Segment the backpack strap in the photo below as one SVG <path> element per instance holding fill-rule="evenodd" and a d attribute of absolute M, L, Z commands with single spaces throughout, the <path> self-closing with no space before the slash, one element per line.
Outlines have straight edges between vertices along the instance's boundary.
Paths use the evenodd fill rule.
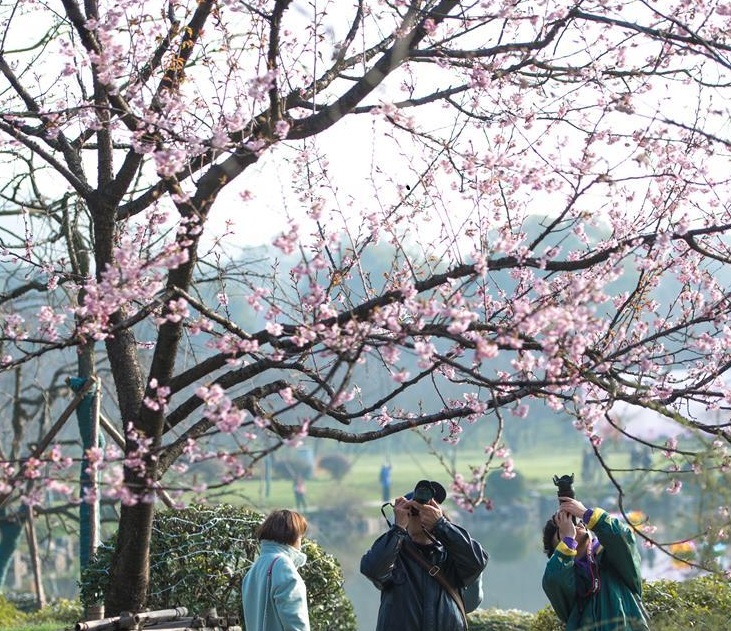
<path fill-rule="evenodd" d="M 407 553 L 423 567 L 429 575 L 437 581 L 451 597 L 457 605 L 460 611 L 465 629 L 469 628 L 463 600 L 459 593 L 447 580 L 440 572 L 440 566 L 429 564 L 414 546 L 410 540 L 406 539 L 403 545 Z"/>

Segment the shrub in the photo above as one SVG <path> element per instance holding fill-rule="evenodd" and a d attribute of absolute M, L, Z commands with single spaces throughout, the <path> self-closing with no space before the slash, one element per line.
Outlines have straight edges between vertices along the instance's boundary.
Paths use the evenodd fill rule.
<path fill-rule="evenodd" d="M 10 604 L 11 603 L 20 613 L 28 613 L 37 610 L 37 597 L 35 593 L 22 591 L 24 592 L 9 591 L 4 594 Z"/>
<path fill-rule="evenodd" d="M 24 612 L 17 607 L 10 600 L 0 593 L 0 628 L 4 629 L 19 628 L 44 628 L 49 626 L 57 628 L 61 625 L 72 625 L 81 619 L 82 615 L 81 602 L 64 599 L 60 599 L 53 601 L 39 610 Z M 29 595 L 25 594 L 20 598 L 26 603 Z"/>
<path fill-rule="evenodd" d="M 17 623 L 24 618 L 24 614 L 15 607 L 4 595 L 0 594 L 0 628 L 7 628 Z"/>
<path fill-rule="evenodd" d="M 152 610 L 183 606 L 191 613 L 202 613 L 214 606 L 220 614 L 240 616 L 242 610 L 240 588 L 242 578 L 259 550 L 254 531 L 264 518 L 262 514 L 238 507 L 224 506 L 195 506 L 179 511 L 171 510 L 161 511 L 155 514 L 150 551 L 150 582 L 147 605 Z M 308 562 L 299 570 L 307 587 L 312 631 L 354 631 L 356 627 L 354 610 L 343 589 L 342 571 L 336 559 L 322 550 L 316 542 L 305 540 L 302 549 L 308 556 Z M 102 602 L 107 586 L 114 539 L 103 545 L 83 572 L 80 585 L 81 599 L 86 606 Z"/>
<path fill-rule="evenodd" d="M 513 609 L 509 610 L 491 609 L 479 609 L 468 615 L 469 627 L 470 631 L 530 631 L 533 618 L 533 614 Z"/>
<path fill-rule="evenodd" d="M 489 472 L 486 483 L 486 491 L 495 504 L 500 507 L 509 506 L 527 497 L 527 493 L 525 477 L 520 472 L 515 472 L 515 477 L 511 478 L 503 478 L 503 469 L 497 469 Z"/>
<path fill-rule="evenodd" d="M 83 608 L 80 601 L 61 598 L 53 601 L 39 610 L 31 613 L 27 614 L 26 618 L 29 624 L 40 625 L 48 623 L 60 623 L 66 625 L 72 625 L 83 618 Z"/>
<path fill-rule="evenodd" d="M 552 608 L 549 606 L 540 610 L 536 613 L 532 622 L 529 628 L 532 631 L 562 631 L 564 626 L 554 612 Z"/>
<path fill-rule="evenodd" d="M 294 480 L 299 477 L 307 479 L 312 478 L 314 471 L 314 464 L 302 458 L 283 459 L 279 458 L 273 465 L 274 477 L 281 479 L 290 479 Z"/>
<path fill-rule="evenodd" d="M 343 580 L 342 571 L 338 561 L 331 555 L 326 553 L 317 543 L 307 540 L 303 542 L 302 551 L 308 556 L 308 561 L 300 570 L 303 579 L 307 587 L 307 596 L 310 621 L 312 630 L 327 631 L 355 631 L 357 627 L 354 609 L 342 586 Z"/>
<path fill-rule="evenodd" d="M 329 473 L 332 478 L 339 482 L 351 471 L 352 464 L 346 456 L 336 453 L 325 455 L 319 459 L 318 466 Z"/>
<path fill-rule="evenodd" d="M 731 587 L 728 582 L 716 576 L 710 575 L 695 578 L 680 582 L 665 580 L 649 582 L 644 587 L 643 598 L 655 631 L 670 631 L 690 629 L 713 631 L 717 629 L 728 629 L 731 622 Z"/>
<path fill-rule="evenodd" d="M 715 631 L 728 628 L 731 620 L 731 586 L 721 578 L 709 575 L 681 581 L 661 580 L 643 583 L 643 602 L 648 613 L 653 631 L 684 631 L 688 629 L 703 631 Z M 561 631 L 563 626 L 551 608 L 547 607 L 537 613 L 530 628 L 531 631 Z"/>

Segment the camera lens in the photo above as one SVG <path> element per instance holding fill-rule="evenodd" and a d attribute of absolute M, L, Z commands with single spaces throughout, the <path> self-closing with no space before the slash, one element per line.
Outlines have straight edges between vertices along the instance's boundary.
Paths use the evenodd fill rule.
<path fill-rule="evenodd" d="M 427 504 L 434 496 L 434 491 L 430 483 L 426 482 L 427 483 L 419 482 L 416 487 L 413 494 L 413 499 L 418 502 L 422 504 Z"/>

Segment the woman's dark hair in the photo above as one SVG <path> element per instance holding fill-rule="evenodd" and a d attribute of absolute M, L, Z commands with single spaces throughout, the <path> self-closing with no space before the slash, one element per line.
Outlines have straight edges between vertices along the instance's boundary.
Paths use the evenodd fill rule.
<path fill-rule="evenodd" d="M 285 509 L 272 511 L 257 529 L 256 535 L 259 540 L 265 539 L 288 545 L 294 545 L 299 537 L 303 536 L 307 529 L 308 525 L 307 521 L 303 515 L 294 511 Z"/>
<path fill-rule="evenodd" d="M 554 540 L 557 534 L 558 529 L 552 517 L 546 523 L 543 530 L 543 546 L 545 554 L 550 558 L 552 555 L 555 548 Z"/>

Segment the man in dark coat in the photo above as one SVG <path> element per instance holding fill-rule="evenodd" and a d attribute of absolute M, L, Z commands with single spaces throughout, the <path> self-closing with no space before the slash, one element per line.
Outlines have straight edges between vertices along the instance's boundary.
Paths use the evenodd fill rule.
<path fill-rule="evenodd" d="M 467 627 L 462 611 L 468 612 L 477 607 L 481 598 L 481 574 L 488 562 L 488 555 L 479 543 L 470 537 L 467 531 L 446 519 L 441 507 L 447 492 L 438 482 L 421 480 L 413 492 L 394 500 L 394 523 L 387 532 L 379 537 L 361 560 L 361 571 L 382 592 L 376 631 L 462 631 Z M 451 589 L 442 584 L 437 576 L 441 577 Z M 462 600 L 461 608 L 455 597 Z"/>
<path fill-rule="evenodd" d="M 559 510 L 545 525 L 543 535 L 544 550 L 549 558 L 542 581 L 543 588 L 556 614 L 566 626 L 566 631 L 580 630 L 603 631 L 648 631 L 649 623 L 642 602 L 642 581 L 640 571 L 640 557 L 634 533 L 627 524 L 611 516 L 601 508 L 587 509 L 579 500 L 561 496 Z"/>

